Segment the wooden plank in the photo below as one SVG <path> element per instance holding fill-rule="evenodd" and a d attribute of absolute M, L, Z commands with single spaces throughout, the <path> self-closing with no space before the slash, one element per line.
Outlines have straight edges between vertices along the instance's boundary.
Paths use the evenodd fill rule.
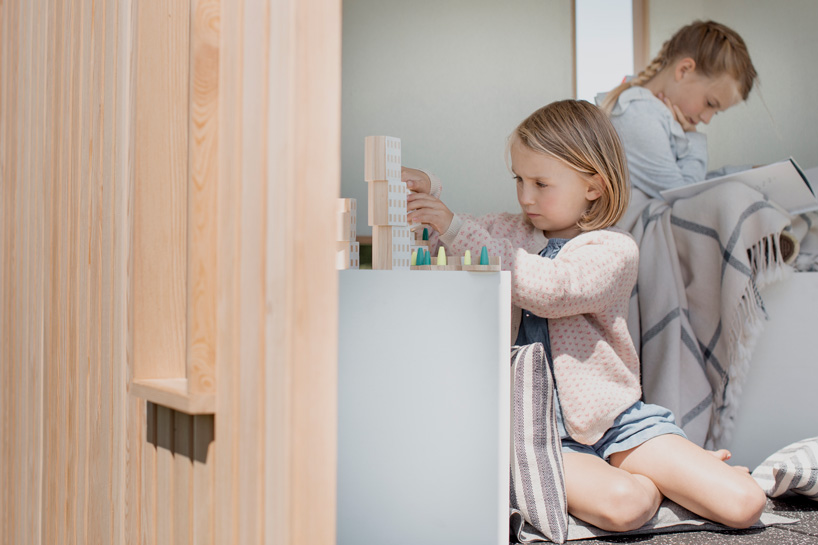
<path fill-rule="evenodd" d="M 174 463 L 173 459 L 174 441 L 174 415 L 172 410 L 162 406 L 157 406 L 156 434 L 156 470 L 155 474 L 156 490 L 156 510 L 155 514 L 156 520 L 156 545 L 173 545 L 173 536 L 174 522 L 173 515 L 176 498 L 174 494 Z"/>
<path fill-rule="evenodd" d="M 237 346 L 240 332 L 236 305 L 240 240 L 238 196 L 241 183 L 241 140 L 242 68 L 244 1 L 231 2 L 231 9 L 223 11 L 220 27 L 223 37 L 220 54 L 219 171 L 218 252 L 219 253 L 217 294 L 219 322 L 217 330 L 216 375 L 219 392 L 216 409 L 219 417 L 215 422 L 217 440 L 215 444 L 216 478 L 214 484 L 214 512 L 219 514 L 215 518 L 214 543 L 239 543 L 236 521 L 238 516 L 236 485 L 238 481 L 239 446 L 238 437 L 238 410 L 237 367 L 239 363 Z"/>
<path fill-rule="evenodd" d="M 76 254 L 73 271 L 76 315 L 73 339 L 76 344 L 75 369 L 77 427 L 76 452 L 76 493 L 75 538 L 77 543 L 87 543 L 91 539 L 88 530 L 91 515 L 90 478 L 90 457 L 92 432 L 90 415 L 91 395 L 90 386 L 93 370 L 89 349 L 90 336 L 89 289 L 89 252 L 90 246 L 88 238 L 90 225 L 89 209 L 91 186 L 89 181 L 90 171 L 92 98 L 90 81 L 93 63 L 92 53 L 95 39 L 92 24 L 92 0 L 82 0 L 78 19 L 79 45 L 79 59 L 73 60 L 77 74 L 77 130 L 74 143 L 76 156 L 76 174 L 73 181 L 77 189 L 77 197 L 74 220 L 74 236 L 72 245 Z"/>
<path fill-rule="evenodd" d="M 114 290 L 115 294 L 115 360 L 122 363 L 116 368 L 122 370 L 124 380 L 120 384 L 128 384 L 133 375 L 132 336 L 129 326 L 133 297 L 132 271 L 129 264 L 133 220 L 134 186 L 134 165 L 131 159 L 134 155 L 135 84 L 136 50 L 135 45 L 138 3 L 131 0 L 124 0 L 118 4 L 118 39 L 116 120 L 116 160 L 115 171 L 116 219 L 115 270 Z M 121 534 L 125 545 L 137 545 L 153 539 L 153 497 L 149 508 L 145 509 L 147 493 L 155 489 L 143 487 L 144 468 L 150 466 L 143 461 L 143 452 L 155 455 L 155 447 L 147 441 L 146 406 L 152 405 L 137 397 L 125 395 L 126 411 L 125 464 L 124 508 Z"/>
<path fill-rule="evenodd" d="M 20 539 L 29 539 L 32 530 L 27 507 L 32 500 L 31 480 L 34 476 L 28 453 L 33 453 L 34 406 L 32 402 L 33 386 L 30 375 L 30 355 L 29 332 L 32 319 L 30 297 L 31 284 L 30 279 L 30 239 L 32 208 L 31 198 L 32 146 L 32 95 L 36 58 L 34 38 L 34 3 L 28 3 L 21 12 L 22 18 L 21 27 L 25 35 L 23 46 L 24 56 L 21 84 L 27 91 L 21 95 L 21 113 L 24 121 L 20 129 L 21 140 L 21 177 L 17 180 L 20 203 L 20 213 L 18 227 L 18 250 L 19 260 L 16 267 L 20 277 L 16 285 L 20 311 L 17 334 L 15 338 L 16 350 L 16 363 L 19 367 L 18 395 L 20 396 L 19 433 L 17 440 L 17 457 L 16 470 L 18 482 L 17 499 L 22 508 L 18 512 L 15 530 Z"/>
<path fill-rule="evenodd" d="M 210 415 L 193 416 L 193 486 L 191 500 L 192 506 L 192 526 L 191 543 L 198 545 L 213 545 L 214 539 L 213 489 L 215 478 L 215 463 L 213 458 L 214 446 L 214 417 Z"/>
<path fill-rule="evenodd" d="M 172 411 L 174 422 L 172 482 L 174 500 L 172 510 L 168 515 L 173 517 L 172 534 L 172 544 L 181 545 L 191 543 L 192 531 L 192 511 L 191 506 L 194 500 L 193 493 L 193 417 L 184 413 Z"/>
<path fill-rule="evenodd" d="M 338 192 L 340 166 L 335 151 L 340 144 L 340 118 L 337 105 L 340 92 L 340 2 L 308 2 L 278 1 L 268 15 L 270 52 L 269 68 L 268 183 L 265 293 L 270 304 L 266 317 L 265 413 L 265 540 L 284 543 L 334 543 L 336 478 L 335 471 L 336 435 L 335 423 L 337 338 L 332 332 L 318 345 L 308 342 L 311 316 L 336 317 L 337 285 L 331 262 L 334 231 L 332 211 Z M 307 241 L 316 252 L 302 253 L 296 245 L 296 232 L 299 241 Z M 314 161 L 315 150 L 327 150 L 321 161 Z M 312 455 L 320 450 L 328 455 L 319 461 Z M 248 76 L 244 85 L 254 84 Z"/>
<path fill-rule="evenodd" d="M 211 414 L 215 412 L 215 394 L 207 394 L 195 395 L 189 393 L 187 379 L 180 378 L 176 379 L 133 379 L 130 389 L 131 394 L 160 405 L 189 414 Z"/>
<path fill-rule="evenodd" d="M 340 148 L 341 40 L 341 1 L 301 0 L 296 11 L 296 30 L 295 47 L 297 71 L 295 75 L 295 175 L 292 179 L 295 215 L 290 236 L 304 237 L 312 252 L 294 252 L 293 275 L 287 283 L 294 293 L 295 308 L 292 361 L 292 436 L 288 441 L 293 450 L 291 492 L 291 543 L 334 543 L 336 523 L 337 383 L 337 274 L 334 269 L 332 249 L 334 243 L 332 214 L 340 185 L 340 160 L 336 151 Z M 318 323 L 317 319 L 329 327 L 320 344 L 309 342 Z M 315 150 L 328 150 L 323 161 L 314 161 Z M 275 180 L 271 180 L 271 192 L 276 190 Z"/>
<path fill-rule="evenodd" d="M 44 313 L 43 300 L 44 222 L 44 165 L 47 161 L 44 151 L 47 128 L 44 112 L 46 107 L 45 91 L 47 72 L 47 25 L 41 23 L 47 14 L 44 0 L 38 0 L 33 9 L 32 25 L 35 30 L 33 41 L 35 48 L 32 66 L 34 91 L 32 98 L 32 124 L 31 177 L 30 182 L 31 230 L 29 234 L 30 280 L 33 287 L 29 302 L 31 324 L 28 343 L 32 353 L 28 362 L 32 421 L 30 427 L 33 439 L 27 456 L 30 468 L 29 479 L 31 490 L 27 507 L 29 519 L 27 526 L 27 536 L 31 543 L 40 543 L 42 539 L 43 479 L 47 467 L 43 463 L 43 428 L 44 424 L 43 389 L 43 329 Z"/>
<path fill-rule="evenodd" d="M 53 242 L 56 254 L 53 279 L 58 295 L 58 307 L 52 322 L 56 344 L 55 351 L 59 362 L 58 371 L 58 387 L 55 394 L 59 399 L 58 413 L 53 416 L 59 427 L 59 447 L 55 471 L 59 472 L 60 485 L 58 490 L 56 542 L 67 542 L 69 538 L 69 520 L 74 520 L 70 514 L 69 503 L 73 498 L 71 484 L 71 447 L 69 430 L 70 400 L 69 381 L 70 369 L 68 325 L 72 322 L 69 313 L 69 259 L 71 254 L 68 234 L 71 190 L 68 173 L 71 166 L 73 117 L 71 84 L 74 73 L 72 69 L 73 44 L 77 40 L 74 28 L 75 10 L 71 4 L 64 6 L 63 18 L 57 22 L 65 29 L 62 34 L 60 66 L 63 76 L 59 92 L 60 116 L 58 176 L 54 183 L 59 189 L 59 195 L 55 203 L 55 230 Z"/>
<path fill-rule="evenodd" d="M 43 401 L 42 408 L 44 420 L 42 458 L 50 463 L 43 466 L 42 507 L 42 543 L 56 543 L 56 519 L 59 475 L 56 470 L 59 446 L 56 394 L 58 387 L 58 351 L 51 325 L 57 305 L 57 297 L 53 276 L 57 259 L 54 231 L 58 216 L 54 211 L 55 196 L 60 188 L 54 181 L 58 171 L 56 163 L 59 147 L 58 135 L 61 125 L 59 95 L 59 87 L 62 77 L 56 43 L 61 43 L 63 29 L 61 23 L 62 3 L 50 3 L 48 17 L 50 22 L 47 33 L 48 51 L 46 87 L 45 118 L 51 121 L 51 131 L 44 132 L 46 165 L 43 181 L 44 197 L 44 212 L 43 255 L 48 267 L 43 275 L 44 289 L 43 307 L 50 310 L 43 318 L 43 360 L 52 364 L 44 365 L 43 380 Z"/>
<path fill-rule="evenodd" d="M 190 121 L 188 203 L 188 234 L 187 323 L 187 374 L 189 391 L 196 394 L 215 393 L 216 279 L 216 214 L 218 171 L 219 28 L 220 0 L 191 0 L 190 71 Z"/>
<path fill-rule="evenodd" d="M 153 545 L 157 543 L 157 467 L 158 447 L 157 420 L 158 406 L 138 400 L 141 406 L 144 402 L 146 411 L 145 415 L 146 423 L 144 429 L 144 435 L 141 439 L 142 450 L 141 455 L 141 483 L 139 496 L 141 511 L 141 545 Z M 140 413 L 139 418 L 143 417 Z"/>
<path fill-rule="evenodd" d="M 134 272 L 133 327 L 134 378 L 176 378 L 185 376 L 186 324 L 186 266 L 188 159 L 189 12 L 189 2 L 182 0 L 151 0 L 139 3 L 136 43 L 136 112 L 146 111 L 146 115 L 136 115 L 134 140 L 135 170 L 133 261 Z"/>
<path fill-rule="evenodd" d="M 263 415 L 260 409 L 263 403 L 264 352 L 265 348 L 264 325 L 266 298 L 264 279 L 265 259 L 265 233 L 263 228 L 266 218 L 267 118 L 257 113 L 265 110 L 268 97 L 267 57 L 266 48 L 253 46 L 267 41 L 266 16 L 257 16 L 257 12 L 248 5 L 244 14 L 244 49 L 243 66 L 245 78 L 242 95 L 241 171 L 242 179 L 239 198 L 240 220 L 240 258 L 238 280 L 238 319 L 241 326 L 237 350 L 239 365 L 237 369 L 238 409 L 234 414 L 239 430 L 237 440 L 240 446 L 237 493 L 238 515 L 238 538 L 240 543 L 261 543 L 263 539 L 263 485 L 258 476 L 264 474 L 264 459 L 262 426 Z"/>

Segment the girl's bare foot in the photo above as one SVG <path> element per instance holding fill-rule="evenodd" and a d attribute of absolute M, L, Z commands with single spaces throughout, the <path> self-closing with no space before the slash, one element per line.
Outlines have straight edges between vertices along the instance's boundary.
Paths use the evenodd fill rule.
<path fill-rule="evenodd" d="M 732 455 L 730 451 L 726 449 L 720 449 L 715 451 L 707 451 L 711 454 L 718 459 L 725 462 L 730 459 Z"/>
<path fill-rule="evenodd" d="M 706 451 L 708 452 L 718 459 L 725 462 L 730 459 L 732 455 L 730 451 L 726 449 L 720 449 L 716 451 Z M 749 467 L 743 466 L 730 466 L 732 467 L 741 473 L 750 473 Z"/>

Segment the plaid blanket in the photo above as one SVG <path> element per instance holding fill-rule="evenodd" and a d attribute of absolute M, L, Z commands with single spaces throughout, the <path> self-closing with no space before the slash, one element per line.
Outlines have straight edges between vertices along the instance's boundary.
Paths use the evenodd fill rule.
<path fill-rule="evenodd" d="M 790 268 L 784 265 L 779 246 L 779 235 L 790 223 L 790 216 L 755 190 L 738 182 L 722 184 L 688 199 L 681 199 L 670 205 L 635 191 L 628 215 L 618 224 L 634 236 L 640 247 L 639 277 L 630 302 L 629 327 L 641 359 L 643 392 L 646 402 L 659 404 L 673 410 L 678 424 L 693 442 L 708 448 L 719 448 L 729 444 L 744 379 L 747 374 L 753 348 L 766 316 L 758 288 L 781 277 Z"/>

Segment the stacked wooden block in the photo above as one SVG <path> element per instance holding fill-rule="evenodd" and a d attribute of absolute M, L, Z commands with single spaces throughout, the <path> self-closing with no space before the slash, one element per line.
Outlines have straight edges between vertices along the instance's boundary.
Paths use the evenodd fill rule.
<path fill-rule="evenodd" d="M 407 199 L 408 189 L 401 179 L 401 144 L 399 138 L 384 136 L 367 136 L 365 140 L 365 180 L 368 185 L 368 223 L 372 228 L 372 269 L 408 270 L 410 267 L 411 249 L 413 237 L 407 222 Z"/>
<path fill-rule="evenodd" d="M 357 205 L 355 199 L 339 198 L 337 212 L 337 239 L 336 262 L 336 269 L 340 270 L 347 269 L 358 269 L 360 261 L 360 253 L 359 244 L 357 241 Z"/>

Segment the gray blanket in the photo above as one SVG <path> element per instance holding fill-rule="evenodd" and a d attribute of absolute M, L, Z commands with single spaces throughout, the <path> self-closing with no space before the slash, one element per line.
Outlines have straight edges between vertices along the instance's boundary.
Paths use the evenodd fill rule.
<path fill-rule="evenodd" d="M 740 183 L 725 183 L 687 199 L 681 199 L 670 205 L 635 191 L 628 215 L 618 225 L 633 234 L 640 246 L 640 264 L 638 281 L 631 300 L 629 327 L 641 359 L 644 400 L 670 408 L 691 441 L 708 448 L 719 448 L 729 444 L 742 387 L 756 339 L 762 328 L 765 312 L 758 288 L 781 278 L 789 267 L 784 265 L 779 247 L 779 235 L 790 223 L 790 216 L 758 192 Z"/>

